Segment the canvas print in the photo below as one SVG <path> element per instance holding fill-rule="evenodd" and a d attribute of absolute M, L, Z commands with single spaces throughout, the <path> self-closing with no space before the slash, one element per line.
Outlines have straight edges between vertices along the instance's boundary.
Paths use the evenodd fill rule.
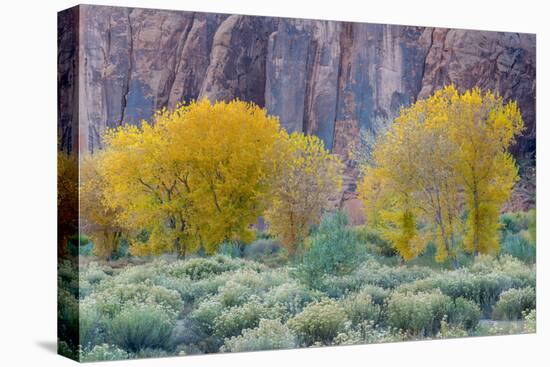
<path fill-rule="evenodd" d="M 536 330 L 535 100 L 536 78 L 536 39 L 534 34 L 177 11 L 81 5 L 58 14 L 58 351 L 65 356 L 82 362 L 299 348 L 528 333 Z"/>

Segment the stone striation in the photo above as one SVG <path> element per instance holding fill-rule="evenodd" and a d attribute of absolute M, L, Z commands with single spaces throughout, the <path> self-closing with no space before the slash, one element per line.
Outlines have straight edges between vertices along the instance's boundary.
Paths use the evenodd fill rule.
<path fill-rule="evenodd" d="M 320 136 L 327 147 L 345 159 L 350 147 L 365 129 L 375 129 L 380 122 L 387 121 L 399 113 L 399 109 L 431 94 L 435 90 L 452 82 L 460 90 L 476 87 L 497 91 L 506 98 L 518 100 L 527 128 L 526 133 L 514 150 L 517 155 L 535 155 L 535 35 L 514 33 L 266 17 L 82 5 L 77 7 L 79 14 L 79 68 L 66 64 L 65 70 L 80 70 L 78 84 L 64 76 L 60 81 L 60 105 L 71 105 L 74 96 L 66 82 L 78 86 L 80 134 L 80 148 L 92 152 L 101 148 L 101 133 L 108 127 L 115 127 L 124 123 L 139 124 L 141 120 L 150 120 L 154 112 L 163 107 L 172 108 L 180 102 L 207 97 L 213 101 L 237 98 L 259 104 L 278 117 L 287 131 L 300 131 Z M 348 195 L 354 191 L 357 173 L 349 161 L 346 177 Z M 71 41 L 71 37 L 60 37 L 60 64 L 69 49 L 62 44 Z M 60 32 L 75 26 L 69 17 L 60 17 Z M 67 125 L 61 120 L 60 129 Z"/>

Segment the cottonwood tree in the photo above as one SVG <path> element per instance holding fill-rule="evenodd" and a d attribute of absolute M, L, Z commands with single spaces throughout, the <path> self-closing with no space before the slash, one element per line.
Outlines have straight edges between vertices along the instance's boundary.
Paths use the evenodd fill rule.
<path fill-rule="evenodd" d="M 101 166 L 107 183 L 105 193 L 106 202 L 113 208 L 123 208 L 118 220 L 123 226 L 135 232 L 147 230 L 147 241 L 132 241 L 131 252 L 142 255 L 174 251 L 183 256 L 202 247 L 208 252 L 214 252 L 218 244 L 227 240 L 251 241 L 253 234 L 249 228 L 262 212 L 263 196 L 267 190 L 268 163 L 272 161 L 273 148 L 281 130 L 276 118 L 268 116 L 264 110 L 252 104 L 239 101 L 210 103 L 207 99 L 178 107 L 174 111 L 162 110 L 155 115 L 153 124 L 143 122 L 141 127 L 127 125 L 107 132 L 105 139 L 106 147 Z"/>
<path fill-rule="evenodd" d="M 497 253 L 500 247 L 498 242 L 499 216 L 502 205 L 509 199 L 514 185 L 518 179 L 518 172 L 515 160 L 507 150 L 515 142 L 515 138 L 523 132 L 524 124 L 516 101 L 504 102 L 503 98 L 488 91 L 483 93 L 477 88 L 461 94 L 451 87 L 447 87 L 443 93 L 448 101 L 449 137 L 456 144 L 458 157 L 456 167 L 464 194 L 468 213 L 464 246 L 467 251 L 474 253 Z"/>
<path fill-rule="evenodd" d="M 297 133 L 287 134 L 283 132 L 277 147 L 277 158 L 273 165 L 274 176 L 269 193 L 269 206 L 265 214 L 269 227 L 269 232 L 278 237 L 290 253 L 294 253 L 297 245 L 303 241 L 307 234 L 311 225 L 318 224 L 323 211 L 331 208 L 331 199 L 335 199 L 341 189 L 342 183 L 342 172 L 343 166 L 339 158 L 325 149 L 323 142 L 316 136 Z"/>
<path fill-rule="evenodd" d="M 406 261 L 421 253 L 427 241 L 432 240 L 437 246 L 436 260 L 442 261 L 448 258 L 455 262 L 462 230 L 460 218 L 463 208 L 467 209 L 468 216 L 465 224 L 464 249 L 476 253 L 495 253 L 498 249 L 498 215 L 501 207 L 508 198 L 517 178 L 515 162 L 507 149 L 524 127 L 517 105 L 513 102 L 505 104 L 501 98 L 489 92 L 484 94 L 477 89 L 460 94 L 451 86 L 438 91 L 426 100 L 422 100 L 403 110 L 390 129 L 375 146 L 372 164 L 364 169 L 363 179 L 359 186 L 360 197 L 364 200 L 368 223 L 380 227 L 383 234 L 394 246 Z"/>
<path fill-rule="evenodd" d="M 404 260 L 409 260 L 415 257 L 423 251 L 427 242 L 417 228 L 419 217 L 422 213 L 417 188 L 417 174 L 414 162 L 419 159 L 418 142 L 418 135 L 413 127 L 405 121 L 397 121 L 375 146 L 372 156 L 373 165 L 363 169 L 363 178 L 358 187 L 359 194 L 365 204 L 366 214 L 368 224 L 379 228 L 383 237 L 391 243 Z"/>
<path fill-rule="evenodd" d="M 118 222 L 119 208 L 106 205 L 104 195 L 106 187 L 106 181 L 101 172 L 98 166 L 101 160 L 101 153 L 94 153 L 96 154 L 86 156 L 81 159 L 80 168 L 79 207 L 82 231 L 87 234 L 92 241 L 94 254 L 99 257 L 109 259 L 117 250 L 120 244 L 124 231 L 122 227 Z"/>

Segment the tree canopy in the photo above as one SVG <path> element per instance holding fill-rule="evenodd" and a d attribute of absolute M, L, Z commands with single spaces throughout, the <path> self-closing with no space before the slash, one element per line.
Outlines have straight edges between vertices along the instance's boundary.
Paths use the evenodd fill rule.
<path fill-rule="evenodd" d="M 470 253 L 496 253 L 498 249 L 498 215 L 503 204 L 507 201 L 518 178 L 518 174 L 514 159 L 508 150 L 523 129 L 523 121 L 516 103 L 512 101 L 505 103 L 500 96 L 477 89 L 460 93 L 452 86 L 447 86 L 428 98 L 403 109 L 389 129 L 374 146 L 371 163 L 363 167 L 363 178 L 359 185 L 359 193 L 364 203 L 368 222 L 373 226 L 381 228 L 383 235 L 390 241 L 405 260 L 413 258 L 421 253 L 428 242 L 433 241 L 437 247 L 436 259 L 440 261 L 450 258 L 454 259 L 460 246 Z M 464 211 L 466 216 L 465 222 L 460 219 Z"/>

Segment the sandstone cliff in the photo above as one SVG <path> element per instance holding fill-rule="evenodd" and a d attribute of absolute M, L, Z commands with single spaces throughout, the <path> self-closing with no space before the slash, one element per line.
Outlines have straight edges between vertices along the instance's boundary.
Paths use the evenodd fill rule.
<path fill-rule="evenodd" d="M 77 90 L 79 103 L 77 112 L 60 117 L 61 136 L 70 136 L 68 119 L 78 120 L 80 149 L 91 151 L 101 148 L 101 133 L 106 128 L 150 119 L 155 110 L 164 107 L 172 108 L 179 102 L 206 97 L 212 100 L 229 100 L 235 98 L 255 102 L 279 117 L 282 125 L 289 131 L 302 131 L 320 136 L 328 147 L 344 157 L 351 144 L 358 139 L 361 130 L 372 129 L 375 121 L 389 119 L 397 114 L 400 108 L 428 95 L 441 86 L 452 83 L 462 90 L 476 86 L 497 91 L 506 98 L 518 100 L 527 128 L 525 135 L 514 149 L 515 153 L 522 156 L 535 154 L 535 35 L 526 34 L 327 21 L 215 14 L 83 5 L 76 10 L 59 13 L 59 49 L 61 70 L 66 70 L 71 77 L 78 75 L 78 82 L 61 75 L 59 99 L 60 106 L 72 106 Z M 346 173 L 346 198 L 353 198 L 356 171 L 350 165 Z M 78 52 L 77 64 L 68 56 L 71 51 Z M 74 27 L 78 28 L 77 51 L 73 50 L 75 43 Z M 60 145 L 72 144 L 69 137 Z"/>

